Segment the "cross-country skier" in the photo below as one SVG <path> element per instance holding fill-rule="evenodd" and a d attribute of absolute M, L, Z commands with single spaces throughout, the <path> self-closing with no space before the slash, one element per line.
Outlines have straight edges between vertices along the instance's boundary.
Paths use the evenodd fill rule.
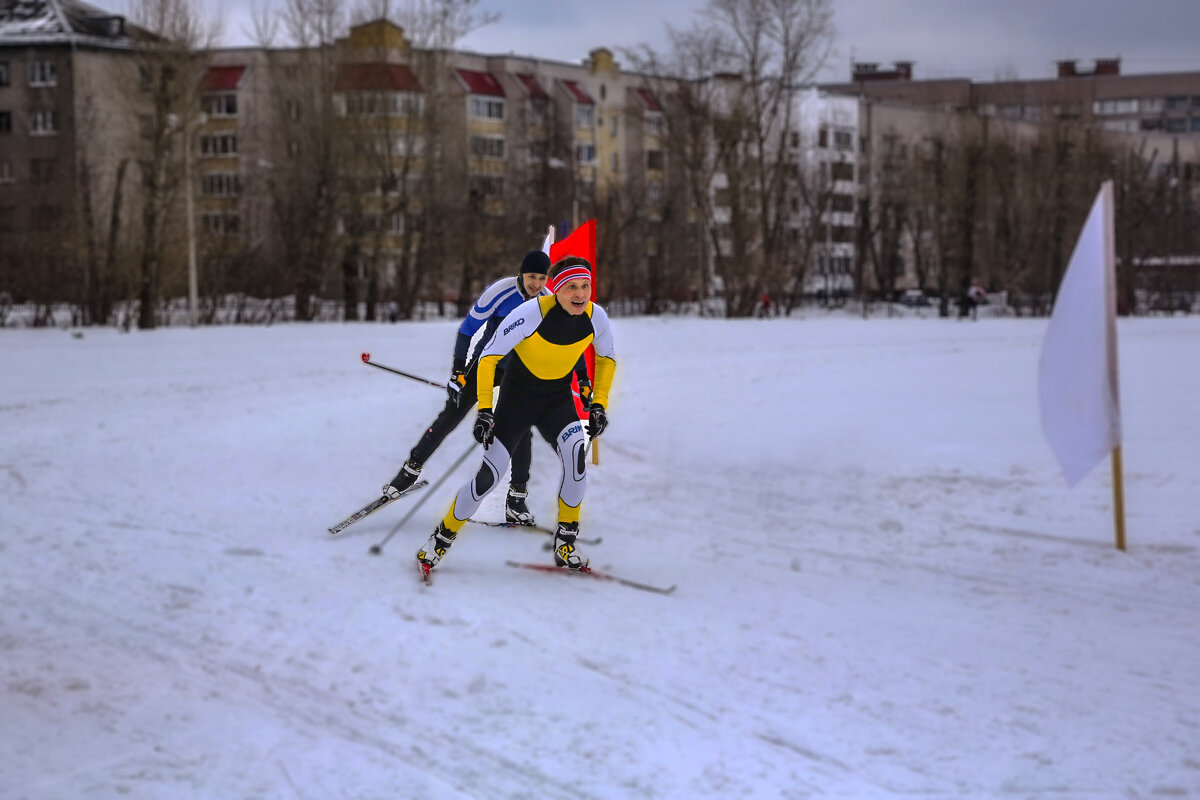
<path fill-rule="evenodd" d="M 596 438 L 607 428 L 606 406 L 615 368 L 612 331 L 605 310 L 590 301 L 592 277 L 590 264 L 583 258 L 567 257 L 551 267 L 547 287 L 553 294 L 528 300 L 506 317 L 483 351 L 478 367 L 477 390 L 479 407 L 473 429 L 476 440 L 486 445 L 483 460 L 475 476 L 459 490 L 446 516 L 416 556 L 426 574 L 442 559 L 460 530 L 503 475 L 512 452 L 533 425 L 558 452 L 562 467 L 554 556 L 556 565 L 576 570 L 587 566 L 589 560 L 574 547 L 579 530 L 580 509 L 586 486 L 585 456 L 587 437 Z M 586 426 L 579 419 L 571 392 L 571 371 L 589 344 L 594 345 L 596 358 L 592 400 Z M 509 358 L 495 411 L 491 408 L 493 383 L 499 363 Z"/>
<path fill-rule="evenodd" d="M 454 350 L 451 375 L 447 385 L 448 398 L 445 406 L 410 452 L 408 459 L 395 476 L 382 490 L 385 496 L 396 497 L 415 482 L 428 458 L 435 452 L 447 435 L 459 425 L 475 402 L 479 352 L 505 317 L 524 302 L 545 293 L 544 287 L 550 265 L 549 257 L 542 250 L 534 250 L 524 256 L 517 275 L 497 281 L 484 290 L 460 326 Z M 524 437 L 513 443 L 511 480 L 506 501 L 506 521 L 532 526 L 535 520 L 526 503 L 531 456 L 531 437 L 527 426 Z M 591 389 L 584 364 L 581 358 L 576 366 L 585 403 Z M 468 365 L 467 355 L 473 337 L 482 326 L 484 331 Z M 503 376 L 506 362 L 495 367 L 497 376 Z M 489 407 L 491 386 L 489 381 Z"/>

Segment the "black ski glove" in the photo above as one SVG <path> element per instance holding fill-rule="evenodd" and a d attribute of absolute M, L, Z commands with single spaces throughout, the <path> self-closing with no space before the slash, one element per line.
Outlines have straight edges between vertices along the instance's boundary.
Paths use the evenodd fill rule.
<path fill-rule="evenodd" d="M 480 409 L 477 413 L 476 419 L 473 428 L 473 435 L 476 441 L 482 444 L 486 447 L 491 443 L 494 437 L 494 416 L 491 410 L 484 409 Z"/>
<path fill-rule="evenodd" d="M 608 423 L 606 412 L 603 406 L 598 403 L 594 403 L 590 405 L 589 416 L 589 420 L 586 427 L 589 436 L 593 439 L 598 438 L 604 431 L 607 427 Z"/>
<path fill-rule="evenodd" d="M 447 384 L 447 392 L 449 401 L 453 406 L 458 407 L 462 401 L 462 391 L 466 381 L 465 370 L 456 367 L 452 371 L 450 378 Z"/>

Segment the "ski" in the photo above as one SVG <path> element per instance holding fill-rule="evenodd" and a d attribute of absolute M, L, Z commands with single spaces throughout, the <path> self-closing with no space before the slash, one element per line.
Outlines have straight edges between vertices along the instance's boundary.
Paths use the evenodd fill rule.
<path fill-rule="evenodd" d="M 405 496 L 427 485 L 428 481 L 421 480 L 406 489 L 395 498 L 389 498 L 384 494 L 340 522 L 327 529 L 331 535 L 336 535 L 349 526 L 369 515 L 388 504 Z"/>
<path fill-rule="evenodd" d="M 556 532 L 556 530 L 537 525 L 527 525 L 523 523 L 486 521 L 470 519 L 469 522 L 486 526 L 517 529 L 525 530 L 526 532 L 543 534 L 553 536 Z M 589 545 L 595 545 L 599 544 L 603 541 L 602 537 L 590 538 L 580 536 L 576 538 L 579 543 Z"/>
<path fill-rule="evenodd" d="M 586 567 L 578 570 L 574 570 L 547 564 L 520 562 L 509 560 L 505 563 L 511 567 L 543 572 L 548 572 L 573 575 L 585 575 L 599 580 L 615 582 L 628 587 L 644 591 L 665 595 L 671 594 L 678 588 L 674 584 L 668 587 L 663 587 L 636 581 L 599 571 Z"/>
<path fill-rule="evenodd" d="M 418 573 L 423 583 L 427 586 L 432 586 L 432 568 L 419 560 L 416 561 Z"/>

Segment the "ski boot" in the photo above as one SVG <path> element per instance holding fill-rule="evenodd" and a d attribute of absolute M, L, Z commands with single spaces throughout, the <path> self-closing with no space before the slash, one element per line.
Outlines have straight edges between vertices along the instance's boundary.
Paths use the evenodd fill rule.
<path fill-rule="evenodd" d="M 505 517 L 507 522 L 528 526 L 534 525 L 535 520 L 533 515 L 528 508 L 525 501 L 528 493 L 524 484 L 510 484 L 506 500 Z"/>
<path fill-rule="evenodd" d="M 575 544 L 578 533 L 578 522 L 560 522 L 554 538 L 554 555 L 556 566 L 577 570 L 586 568 L 589 563 L 588 557 L 577 550 Z"/>
<path fill-rule="evenodd" d="M 457 534 L 446 528 L 444 523 L 439 523 L 438 527 L 429 538 L 423 547 L 417 552 L 416 556 L 426 574 L 439 563 L 453 543 Z"/>
<path fill-rule="evenodd" d="M 382 494 L 390 499 L 396 499 L 407 489 L 412 486 L 419 476 L 423 465 L 409 458 L 391 481 L 382 487 Z"/>

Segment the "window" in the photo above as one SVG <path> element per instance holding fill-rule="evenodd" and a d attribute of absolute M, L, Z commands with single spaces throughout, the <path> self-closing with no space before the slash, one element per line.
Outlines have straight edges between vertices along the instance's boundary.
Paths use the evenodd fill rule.
<path fill-rule="evenodd" d="M 1190 127 L 1192 132 L 1200 132 L 1200 117 L 1193 117 L 1190 121 Z M 2 180 L 1 176 L 0 180 Z"/>
<path fill-rule="evenodd" d="M 13 232 L 16 228 L 15 223 L 16 207 L 12 205 L 0 206 L 0 232 Z"/>
<path fill-rule="evenodd" d="M 31 173 L 30 171 L 31 182 L 41 184 L 53 182 L 55 170 L 55 160 L 51 159 L 33 159 L 31 162 Z"/>
<path fill-rule="evenodd" d="M 662 150 L 651 150 L 646 153 L 647 162 L 646 160 L 647 169 L 652 170 L 662 170 L 664 161 Z"/>
<path fill-rule="evenodd" d="M 844 130 L 836 130 L 833 135 L 834 148 L 840 150 L 849 150 L 853 149 L 853 132 Z"/>
<path fill-rule="evenodd" d="M 203 109 L 209 116 L 218 117 L 228 117 L 237 116 L 238 110 L 237 97 L 236 93 L 207 94 L 203 99 Z"/>
<path fill-rule="evenodd" d="M 48 230 L 56 227 L 61 217 L 61 210 L 58 206 L 48 205 L 39 205 L 34 208 L 31 216 L 32 227 L 36 230 Z"/>
<path fill-rule="evenodd" d="M 648 204 L 657 206 L 662 204 L 663 200 L 663 184 L 660 182 L 651 182 L 647 184 L 646 200 Z"/>
<path fill-rule="evenodd" d="M 1123 99 L 1099 100 L 1093 102 L 1093 113 L 1097 115 L 1103 115 L 1137 113 L 1138 107 L 1138 100 L 1125 98 Z"/>
<path fill-rule="evenodd" d="M 471 95 L 470 99 L 469 110 L 470 117 L 477 119 L 488 119 L 503 120 L 505 116 L 505 101 L 501 99 Z"/>
<path fill-rule="evenodd" d="M 646 135 L 655 136 L 661 136 L 664 131 L 664 119 L 663 114 L 656 112 L 650 112 L 645 115 L 645 131 Z"/>
<path fill-rule="evenodd" d="M 529 122 L 532 124 L 544 124 L 548 118 L 548 101 L 544 99 L 531 99 L 529 109 Z"/>
<path fill-rule="evenodd" d="M 1184 111 L 1188 106 L 1189 97 L 1181 96 L 1173 96 L 1166 98 L 1166 107 L 1168 111 Z"/>
<path fill-rule="evenodd" d="M 818 132 L 818 148 L 824 148 L 828 147 L 828 131 L 825 127 L 821 127 Z"/>
<path fill-rule="evenodd" d="M 31 112 L 30 117 L 30 133 L 33 135 L 52 135 L 56 133 L 57 112 L 53 110 L 36 110 Z"/>
<path fill-rule="evenodd" d="M 200 152 L 203 157 L 215 157 L 233 155 L 238 154 L 238 145 L 237 134 L 227 134 L 209 135 L 200 137 Z"/>
<path fill-rule="evenodd" d="M 210 173 L 203 176 L 202 183 L 202 194 L 213 196 L 232 196 L 240 194 L 241 190 L 240 176 L 235 173 Z"/>
<path fill-rule="evenodd" d="M 578 143 L 576 146 L 576 159 L 579 164 L 590 164 L 594 162 L 596 157 L 595 145 L 592 143 Z"/>
<path fill-rule="evenodd" d="M 4 134 L 11 133 L 12 127 L 12 119 L 11 112 L 7 111 L 0 111 L 0 134 Z"/>
<path fill-rule="evenodd" d="M 1173 133 L 1185 132 L 1187 125 L 1187 120 L 1184 118 L 1171 118 L 1166 120 L 1165 130 L 1168 132 Z"/>
<path fill-rule="evenodd" d="M 1165 106 L 1165 99 L 1161 97 L 1153 97 L 1149 98 L 1140 98 L 1139 105 L 1140 112 L 1144 114 L 1153 113 L 1158 113 L 1164 110 Z"/>
<path fill-rule="evenodd" d="M 471 155 L 478 158 L 503 159 L 505 155 L 505 141 L 503 137 L 487 136 L 470 136 L 469 145 Z"/>
<path fill-rule="evenodd" d="M 594 124 L 594 107 L 590 105 L 577 104 L 575 107 L 575 123 L 577 128 L 592 128 Z"/>
<path fill-rule="evenodd" d="M 610 117 L 610 130 L 609 132 L 611 137 L 616 137 L 618 134 L 618 126 L 619 120 L 618 116 L 615 114 Z"/>
<path fill-rule="evenodd" d="M 221 236 L 236 235 L 240 229 L 240 215 L 235 212 L 204 212 L 202 216 L 202 227 L 206 234 Z"/>
<path fill-rule="evenodd" d="M 36 61 L 28 63 L 28 85 L 31 87 L 52 87 L 57 85 L 56 63 L 47 61 Z"/>
<path fill-rule="evenodd" d="M 483 196 L 494 196 L 503 195 L 504 189 L 504 178 L 501 176 L 489 175 L 471 175 L 469 181 L 469 187 L 471 194 Z"/>
<path fill-rule="evenodd" d="M 287 142 L 287 152 L 290 157 L 295 158 L 299 156 L 301 151 L 300 142 L 294 139 L 289 139 Z"/>
<path fill-rule="evenodd" d="M 0 61 L 0 87 L 10 86 L 11 81 L 11 76 L 9 62 L 5 61 Z"/>
<path fill-rule="evenodd" d="M 294 98 L 288 98 L 285 102 L 285 112 L 287 119 L 293 122 L 298 122 L 301 118 L 301 106 L 299 101 Z"/>
<path fill-rule="evenodd" d="M 610 169 L 613 171 L 617 171 L 619 167 L 619 159 L 617 153 L 612 153 L 610 156 Z"/>
<path fill-rule="evenodd" d="M 845 162 L 837 162 L 830 165 L 832 181 L 854 181 L 854 168 L 853 164 Z"/>
<path fill-rule="evenodd" d="M 854 196 L 845 194 L 833 194 L 831 197 L 831 210 L 837 212 L 854 212 Z"/>

